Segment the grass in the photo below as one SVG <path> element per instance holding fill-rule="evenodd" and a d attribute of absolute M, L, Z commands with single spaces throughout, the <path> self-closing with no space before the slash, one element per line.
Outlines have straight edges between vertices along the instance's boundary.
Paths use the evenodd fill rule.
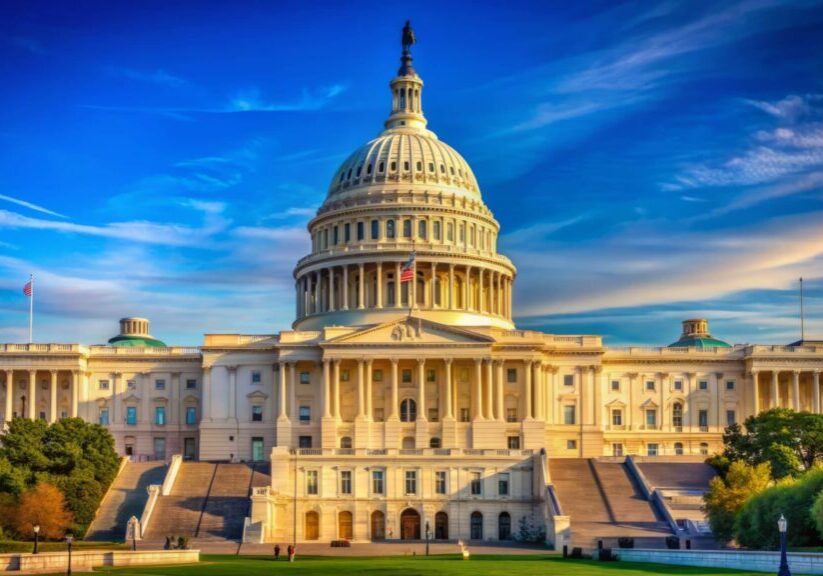
<path fill-rule="evenodd" d="M 623 562 L 603 563 L 587 560 L 564 560 L 560 556 L 536 555 L 502 555 L 474 556 L 467 562 L 456 555 L 364 558 L 360 557 L 299 557 L 292 565 L 282 559 L 276 562 L 270 557 L 204 555 L 200 564 L 184 566 L 119 568 L 103 568 L 99 571 L 124 576 L 275 576 L 279 574 L 324 575 L 344 576 L 348 575 L 367 576 L 389 575 L 394 576 L 450 576 L 455 575 L 488 576 L 620 576 L 687 575 L 711 576 L 734 573 L 739 576 L 762 576 L 762 573 L 715 569 Z"/>
<path fill-rule="evenodd" d="M 104 542 L 99 542 L 76 540 L 73 544 L 73 549 L 101 549 L 112 550 L 116 549 L 120 550 L 131 548 L 126 544 L 122 543 Z M 33 552 L 34 541 L 4 541 L 0 540 L 0 553 L 15 553 L 19 552 L 28 553 Z M 38 550 L 42 552 L 66 551 L 66 543 L 63 541 L 40 541 L 38 545 Z"/>

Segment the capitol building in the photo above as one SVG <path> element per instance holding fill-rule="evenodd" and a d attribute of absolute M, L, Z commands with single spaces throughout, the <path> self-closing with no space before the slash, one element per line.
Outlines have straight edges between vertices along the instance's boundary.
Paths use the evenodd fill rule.
<path fill-rule="evenodd" d="M 270 462 L 271 483 L 252 490 L 244 535 L 258 541 L 420 539 L 428 527 L 433 538 L 496 540 L 510 538 L 524 518 L 537 529 L 557 534 L 558 510 L 545 486 L 551 483 L 547 461 L 606 457 L 693 458 L 720 450 L 724 428 L 760 411 L 779 406 L 819 413 L 823 347 L 801 342 L 794 345 L 731 345 L 710 333 L 707 319 L 687 319 L 658 347 L 609 348 L 597 335 L 557 335 L 517 328 L 512 315 L 516 264 L 497 250 L 500 228 L 467 161 L 429 129 L 423 106 L 424 81 L 414 68 L 408 41 L 386 99 L 392 106 L 381 133 L 352 152 L 332 176 L 325 200 L 308 226 L 312 250 L 294 265 L 295 319 L 290 330 L 265 335 L 206 334 L 200 347 L 176 347 L 152 336 L 147 318 L 124 318 L 108 345 L 60 344 L 0 344 L 0 419 L 79 417 L 105 426 L 115 438 L 117 450 L 134 461 L 182 459 L 197 462 Z"/>

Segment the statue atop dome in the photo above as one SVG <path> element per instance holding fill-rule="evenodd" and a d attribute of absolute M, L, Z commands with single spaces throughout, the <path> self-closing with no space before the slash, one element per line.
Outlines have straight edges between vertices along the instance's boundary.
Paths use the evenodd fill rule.
<path fill-rule="evenodd" d="M 402 39 L 401 39 L 403 50 L 401 58 L 401 66 L 398 72 L 398 76 L 416 76 L 416 72 L 412 65 L 412 58 L 410 50 L 411 46 L 416 43 L 416 36 L 409 20 L 407 20 L 402 31 Z"/>
<path fill-rule="evenodd" d="M 407 20 L 403 28 L 402 33 L 402 44 L 404 53 L 408 53 L 412 45 L 416 43 L 416 38 L 415 33 L 411 25 L 409 20 Z"/>

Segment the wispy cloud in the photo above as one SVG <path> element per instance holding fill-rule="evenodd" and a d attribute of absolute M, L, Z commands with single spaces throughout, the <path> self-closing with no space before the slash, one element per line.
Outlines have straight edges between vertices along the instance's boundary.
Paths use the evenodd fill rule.
<path fill-rule="evenodd" d="M 163 69 L 159 68 L 151 71 L 141 70 L 125 67 L 116 66 L 107 68 L 108 73 L 114 76 L 120 77 L 140 82 L 171 87 L 181 87 L 189 84 L 189 81 L 179 76 L 170 73 Z"/>
<path fill-rule="evenodd" d="M 68 218 L 66 216 L 36 204 L 20 199 L 1 194 L 0 195 L 0 199 L 17 205 L 31 209 L 31 210 L 57 217 L 62 218 Z"/>

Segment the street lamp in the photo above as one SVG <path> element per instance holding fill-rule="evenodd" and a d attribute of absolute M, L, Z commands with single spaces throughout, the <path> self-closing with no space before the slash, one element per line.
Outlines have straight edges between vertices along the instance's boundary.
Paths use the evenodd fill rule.
<path fill-rule="evenodd" d="M 778 574 L 778 576 L 792 576 L 788 565 L 787 558 L 787 521 L 782 513 L 778 521 L 778 526 L 780 537 L 780 564 Z"/>
<path fill-rule="evenodd" d="M 72 576 L 72 544 L 74 539 L 72 534 L 68 533 L 65 538 L 66 540 L 68 553 L 67 576 Z"/>
<path fill-rule="evenodd" d="M 33 554 L 38 554 L 39 540 L 40 525 L 39 524 L 35 524 L 34 526 L 33 524 L 34 541 L 34 545 Z"/>
<path fill-rule="evenodd" d="M 428 520 L 427 519 L 425 526 L 426 549 L 426 553 L 425 551 L 426 556 L 429 556 L 429 551 L 430 529 L 430 524 Z"/>

